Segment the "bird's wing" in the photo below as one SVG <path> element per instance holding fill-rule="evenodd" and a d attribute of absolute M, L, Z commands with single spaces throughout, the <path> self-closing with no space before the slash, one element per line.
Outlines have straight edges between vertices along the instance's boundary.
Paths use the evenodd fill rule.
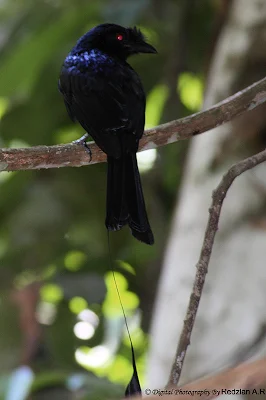
<path fill-rule="evenodd" d="M 110 80 L 105 76 L 95 76 L 92 74 L 78 74 L 63 68 L 60 78 L 59 88 L 63 95 L 69 115 L 73 120 L 77 119 L 82 126 L 93 138 L 100 148 L 107 154 L 116 158 L 120 157 L 125 152 L 137 151 L 139 140 L 143 133 L 145 118 L 145 95 L 140 81 L 134 70 L 129 67 L 125 67 L 110 76 Z"/>
<path fill-rule="evenodd" d="M 71 120 L 74 122 L 76 121 L 76 117 L 75 116 L 72 112 L 68 97 L 67 93 L 65 93 L 61 83 L 60 78 L 58 82 L 58 87 L 59 91 L 63 94 L 64 98 L 64 101 L 67 112 Z"/>

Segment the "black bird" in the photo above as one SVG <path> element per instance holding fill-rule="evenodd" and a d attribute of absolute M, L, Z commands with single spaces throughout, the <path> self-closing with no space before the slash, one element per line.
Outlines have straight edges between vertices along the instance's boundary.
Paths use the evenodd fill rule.
<path fill-rule="evenodd" d="M 63 94 L 66 108 L 73 121 L 77 120 L 96 143 L 107 155 L 108 166 L 107 183 L 106 219 L 105 223 L 108 230 L 115 231 L 128 224 L 134 237 L 141 241 L 150 245 L 154 243 L 154 238 L 148 220 L 136 157 L 139 141 L 144 131 L 146 97 L 139 76 L 126 61 L 129 56 L 138 53 L 157 53 L 156 49 L 145 41 L 143 34 L 136 28 L 126 28 L 113 24 L 102 24 L 92 29 L 80 38 L 65 60 L 62 69 L 59 81 L 59 90 Z"/>

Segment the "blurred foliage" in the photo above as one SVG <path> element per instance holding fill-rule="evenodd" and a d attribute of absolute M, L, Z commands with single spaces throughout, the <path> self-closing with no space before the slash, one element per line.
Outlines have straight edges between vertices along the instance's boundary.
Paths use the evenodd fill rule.
<path fill-rule="evenodd" d="M 203 99 L 203 83 L 201 79 L 194 75 L 190 73 L 185 72 L 179 75 L 177 86 L 177 89 L 179 93 L 182 102 L 189 110 L 193 111 L 197 111 L 200 109 Z"/>
<path fill-rule="evenodd" d="M 131 377 L 131 352 L 109 263 L 107 235 L 104 225 L 105 211 L 105 165 L 95 165 L 89 167 L 7 173 L 0 173 L 0 271 L 1 329 L 0 346 L 0 399 L 7 399 L 7 390 L 14 400 L 22 400 L 22 394 L 15 399 L 12 389 L 20 382 L 32 392 L 31 399 L 98 399 L 121 395 L 124 387 Z M 141 76 L 147 93 L 147 111 L 146 126 L 151 127 L 165 120 L 166 114 L 174 119 L 198 110 L 201 104 L 205 68 L 215 6 L 211 0 L 196 3 L 192 8 L 184 31 L 177 31 L 177 23 L 187 0 L 178 1 L 150 0 L 76 0 L 2 0 L 0 8 L 0 144 L 4 147 L 51 145 L 76 139 L 84 132 L 70 121 L 57 88 L 58 75 L 64 58 L 79 36 L 98 23 L 110 21 L 126 25 L 138 25 L 158 51 L 158 57 L 145 55 L 132 58 L 130 62 Z M 128 317 L 136 352 L 140 378 L 143 383 L 148 338 L 142 327 L 148 325 L 173 206 L 181 177 L 185 151 L 178 143 L 156 151 L 142 153 L 139 157 L 148 212 L 155 236 L 155 245 L 151 247 L 139 243 L 132 238 L 127 228 L 111 235 L 112 258 L 120 260 L 114 266 L 121 298 Z M 14 369 L 20 363 L 28 364 L 34 373 L 32 386 L 23 375 L 16 376 Z M 184 35 L 186 42 L 186 55 L 177 46 L 180 35 Z M 37 297 L 30 288 L 36 282 L 42 286 Z M 173 106 L 175 99 L 180 100 L 181 107 L 174 107 L 170 114 L 169 100 Z M 40 327 L 41 335 L 29 336 Z M 179 64 L 174 70 L 167 66 Z M 24 320 L 25 313 L 32 318 Z"/>
<path fill-rule="evenodd" d="M 159 84 L 154 87 L 149 93 L 147 97 L 146 114 L 146 124 L 145 129 L 151 128 L 159 124 L 164 106 L 168 96 L 169 90 L 167 86 L 163 84 Z M 156 103 L 156 108 L 155 106 Z"/>

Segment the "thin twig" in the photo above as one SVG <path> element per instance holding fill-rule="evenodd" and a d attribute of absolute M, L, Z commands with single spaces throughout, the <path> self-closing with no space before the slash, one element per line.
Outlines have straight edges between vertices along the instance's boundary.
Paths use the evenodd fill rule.
<path fill-rule="evenodd" d="M 210 400 L 224 394 L 231 395 L 242 394 L 240 395 L 262 394 L 266 395 L 265 381 L 266 383 L 266 358 L 248 363 L 245 363 L 238 366 L 218 373 L 217 375 L 205 378 L 198 381 L 192 382 L 182 387 L 177 388 L 159 389 L 151 389 L 147 388 L 143 391 L 148 395 L 148 400 L 154 400 L 158 399 L 165 400 L 192 400 Z"/>
<path fill-rule="evenodd" d="M 189 116 L 184 118 L 167 123 L 146 131 L 140 143 L 139 151 L 154 148 L 188 138 L 204 132 L 223 124 L 229 121 L 245 112 L 252 110 L 261 105 L 266 103 L 266 77 L 207 110 Z M 106 161 L 106 155 L 92 142 L 90 146 L 92 153 L 92 161 L 82 146 L 75 144 L 71 144 L 51 146 L 43 146 L 15 149 L 0 149 L 0 171 L 31 170 L 45 168 L 75 167 L 102 162 Z"/>
<path fill-rule="evenodd" d="M 220 183 L 213 192 L 212 199 L 212 204 L 209 210 L 209 216 L 199 260 L 196 266 L 196 275 L 183 327 L 177 349 L 168 384 L 170 386 L 178 384 L 181 373 L 186 352 L 189 345 L 191 336 L 200 300 L 202 293 L 214 242 L 220 216 L 222 206 L 226 195 L 235 178 L 242 174 L 244 172 L 266 161 L 266 150 L 261 152 L 237 163 L 233 165 L 223 177 Z"/>

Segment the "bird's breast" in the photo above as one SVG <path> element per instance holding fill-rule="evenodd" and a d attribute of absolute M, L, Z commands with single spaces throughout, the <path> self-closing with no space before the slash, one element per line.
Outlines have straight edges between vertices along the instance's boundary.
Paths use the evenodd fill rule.
<path fill-rule="evenodd" d="M 81 74 L 104 75 L 109 76 L 115 70 L 116 64 L 115 60 L 106 54 L 98 50 L 92 50 L 90 51 L 86 51 L 79 54 L 74 54 L 70 53 L 65 60 L 64 65 L 67 69 L 69 73 L 76 74 L 80 73 Z"/>

